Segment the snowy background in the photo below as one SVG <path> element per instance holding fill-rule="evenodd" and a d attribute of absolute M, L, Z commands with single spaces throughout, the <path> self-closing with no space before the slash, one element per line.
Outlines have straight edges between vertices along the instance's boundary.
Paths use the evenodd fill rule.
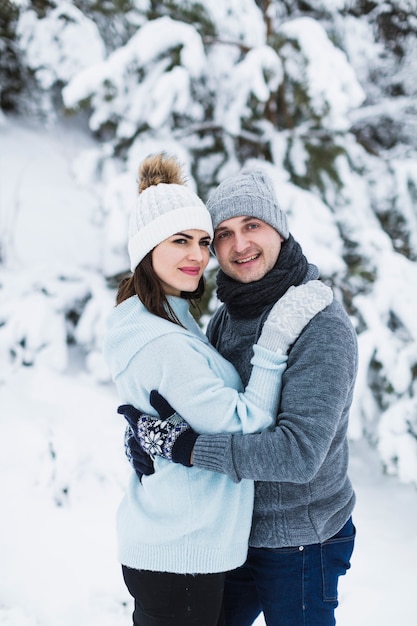
<path fill-rule="evenodd" d="M 417 384 L 417 92 L 417 8 L 414 0 L 366 3 L 338 0 L 281 3 L 240 0 L 172 3 L 125 0 L 100 6 L 90 0 L 46 2 L 0 2 L 0 483 L 3 506 L 0 524 L 0 626 L 119 626 L 130 623 L 131 604 L 123 584 L 115 554 L 115 512 L 129 472 L 122 445 L 124 425 L 116 414 L 117 398 L 100 352 L 103 323 L 113 304 L 118 276 L 127 269 L 126 242 L 127 218 L 134 197 L 137 164 L 146 154 L 162 149 L 178 154 L 188 173 L 190 184 L 205 198 L 210 188 L 245 164 L 265 168 L 273 178 L 280 203 L 288 213 L 291 231 L 346 307 L 358 332 L 360 368 L 350 426 L 352 478 L 359 498 L 355 515 L 358 538 L 351 571 L 341 582 L 338 626 L 412 626 L 415 622 L 412 584 L 417 553 Z M 210 294 L 215 266 L 213 260 L 203 325 L 217 303 Z"/>

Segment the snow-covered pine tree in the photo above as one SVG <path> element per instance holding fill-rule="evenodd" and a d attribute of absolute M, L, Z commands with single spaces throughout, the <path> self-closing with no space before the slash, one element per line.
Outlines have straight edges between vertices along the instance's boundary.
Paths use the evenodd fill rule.
<path fill-rule="evenodd" d="M 86 118 L 98 147 L 80 155 L 74 166 L 79 183 L 99 192 L 103 223 L 103 277 L 119 276 L 127 267 L 125 232 L 138 164 L 145 155 L 161 149 L 178 154 L 188 173 L 191 185 L 205 198 L 212 187 L 244 166 L 265 168 L 274 180 L 278 200 L 289 215 L 291 230 L 350 312 L 358 333 L 361 361 L 351 428 L 352 437 L 367 436 L 378 448 L 386 469 L 417 485 L 417 330 L 413 292 L 417 271 L 417 177 L 416 88 L 417 31 L 415 0 L 286 0 L 169 1 L 128 0 L 97 3 L 90 1 L 41 2 L 36 0 L 14 8 L 7 21 L 9 41 L 13 41 L 13 62 L 24 81 L 13 87 L 6 65 L 0 64 L 3 109 L 20 111 L 26 94 L 26 109 L 47 119 L 71 114 L 75 125 Z M 99 339 L 88 334 L 88 320 L 99 290 L 93 288 L 73 319 L 80 328 L 79 339 L 94 354 Z M 25 88 L 29 83 L 39 97 L 29 99 Z M 208 312 L 216 305 L 215 298 L 208 299 Z M 77 341 L 76 327 L 71 339 Z"/>

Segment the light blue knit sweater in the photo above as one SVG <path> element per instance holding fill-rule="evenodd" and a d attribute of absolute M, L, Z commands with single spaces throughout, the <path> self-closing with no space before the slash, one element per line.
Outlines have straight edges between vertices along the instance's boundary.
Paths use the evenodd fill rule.
<path fill-rule="evenodd" d="M 110 317 L 103 350 L 117 387 L 121 404 L 131 404 L 151 414 L 156 414 L 149 402 L 149 392 L 156 388 L 199 433 L 237 432 L 254 433 L 269 427 L 276 412 L 280 393 L 280 384 L 287 357 L 255 346 L 252 373 L 245 392 L 235 368 L 213 348 L 188 311 L 188 301 L 170 296 L 169 301 L 184 328 L 150 314 L 135 296 L 115 308 Z M 226 571 L 237 567 L 245 561 L 252 517 L 254 486 L 252 481 L 246 480 L 236 483 L 226 476 L 193 467 L 188 469 L 159 458 L 155 460 L 155 473 L 142 479 L 141 484 L 133 472 L 126 493 L 119 507 L 117 519 L 119 557 L 122 564 L 137 569 L 183 573 L 208 573 Z"/>

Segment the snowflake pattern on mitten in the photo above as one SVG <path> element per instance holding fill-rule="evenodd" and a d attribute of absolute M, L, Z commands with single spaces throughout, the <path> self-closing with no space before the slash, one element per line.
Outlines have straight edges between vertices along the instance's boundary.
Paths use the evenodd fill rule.
<path fill-rule="evenodd" d="M 180 418 L 181 421 L 173 424 L 174 428 L 170 431 L 166 439 L 165 443 L 163 447 L 164 452 L 163 457 L 172 460 L 172 451 L 173 447 L 179 436 L 188 430 L 190 430 L 190 427 L 187 422 L 186 422 Z M 172 420 L 173 416 L 169 419 Z"/>
<path fill-rule="evenodd" d="M 137 430 L 141 445 L 148 454 L 152 456 L 161 456 L 168 460 L 172 460 L 172 449 L 176 441 L 180 435 L 191 427 L 180 417 L 175 413 L 167 419 L 160 419 L 147 415 L 141 415 L 137 424 Z"/>

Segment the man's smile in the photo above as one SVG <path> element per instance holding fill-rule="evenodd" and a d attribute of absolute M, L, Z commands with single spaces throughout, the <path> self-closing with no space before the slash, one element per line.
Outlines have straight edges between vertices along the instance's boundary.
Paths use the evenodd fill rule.
<path fill-rule="evenodd" d="M 242 259 L 236 259 L 234 262 L 238 264 L 242 264 L 247 263 L 251 261 L 256 260 L 261 255 L 258 253 L 247 257 L 246 257 Z"/>

